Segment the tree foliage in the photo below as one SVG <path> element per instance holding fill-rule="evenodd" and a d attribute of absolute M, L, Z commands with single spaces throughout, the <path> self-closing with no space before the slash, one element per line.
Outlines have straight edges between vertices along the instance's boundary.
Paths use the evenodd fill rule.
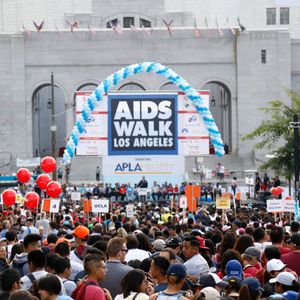
<path fill-rule="evenodd" d="M 291 107 L 278 100 L 270 101 L 268 107 L 260 109 L 267 115 L 266 120 L 261 123 L 258 127 L 244 137 L 243 140 L 251 140 L 260 139 L 255 145 L 255 148 L 260 149 L 265 148 L 270 149 L 275 156 L 260 166 L 262 170 L 273 169 L 278 175 L 284 175 L 286 178 L 291 179 L 294 171 L 294 146 L 293 142 L 294 138 L 294 131 L 289 127 L 289 123 L 293 121 L 293 117 L 295 114 L 300 115 L 300 95 L 294 91 L 288 90 L 287 93 L 291 99 Z"/>

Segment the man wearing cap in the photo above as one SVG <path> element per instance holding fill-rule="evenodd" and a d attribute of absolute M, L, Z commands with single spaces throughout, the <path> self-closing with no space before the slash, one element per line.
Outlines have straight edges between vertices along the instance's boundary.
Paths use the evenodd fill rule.
<path fill-rule="evenodd" d="M 294 234 L 291 238 L 291 242 L 293 246 L 293 251 L 290 253 L 285 254 L 281 256 L 281 258 L 282 262 L 286 264 L 287 266 L 293 270 L 300 276 L 300 233 L 296 233 L 298 234 Z"/>
<path fill-rule="evenodd" d="M 285 292 L 289 291 L 293 291 L 298 292 L 299 290 L 299 284 L 297 279 L 292 273 L 288 272 L 282 272 L 278 274 L 276 278 L 273 278 L 268 281 L 271 283 L 275 283 L 275 292 L 279 294 L 283 294 Z"/>
<path fill-rule="evenodd" d="M 191 236 L 190 237 L 186 237 L 183 242 L 183 253 L 185 257 L 187 260 L 184 264 L 186 268 L 187 272 L 187 273 L 193 281 L 199 280 L 200 276 L 204 274 L 209 272 L 209 267 L 207 261 L 199 254 L 200 243 L 195 237 Z"/>
<path fill-rule="evenodd" d="M 87 246 L 87 241 L 89 234 L 89 230 L 87 227 L 81 225 L 77 226 L 73 232 L 73 234 L 75 238 L 75 242 L 76 248 L 70 252 L 70 259 L 72 262 L 72 260 L 77 262 L 83 264 L 83 253 L 84 253 Z"/>
<path fill-rule="evenodd" d="M 220 292 L 229 284 L 225 281 L 221 280 L 219 276 L 217 274 L 213 273 L 209 273 L 207 274 L 203 274 L 200 278 L 198 282 L 199 285 L 201 289 L 208 287 L 212 287 Z"/>
<path fill-rule="evenodd" d="M 239 278 L 237 279 L 243 280 L 243 277 L 244 279 L 243 271 L 241 263 L 237 260 L 231 260 L 227 262 L 225 270 L 226 274 L 226 277 L 223 278 L 225 279 L 233 276 Z"/>
<path fill-rule="evenodd" d="M 214 288 L 212 287 L 207 287 L 202 290 L 201 289 L 200 296 L 202 296 L 201 300 L 202 299 L 209 300 L 217 300 L 221 299 L 220 293 Z"/>
<path fill-rule="evenodd" d="M 261 267 L 257 268 L 258 262 L 262 261 L 261 260 L 261 251 L 254 246 L 250 246 L 252 247 L 248 247 L 245 252 L 242 256 L 244 265 L 244 269 L 243 270 L 246 277 L 256 277 L 256 275 L 258 271 Z"/>

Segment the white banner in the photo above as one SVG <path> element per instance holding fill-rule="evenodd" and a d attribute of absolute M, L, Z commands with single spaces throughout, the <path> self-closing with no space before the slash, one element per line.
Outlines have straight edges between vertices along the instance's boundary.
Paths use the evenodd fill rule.
<path fill-rule="evenodd" d="M 146 188 L 139 188 L 138 191 L 138 195 L 141 196 L 147 196 L 148 189 Z"/>
<path fill-rule="evenodd" d="M 60 199 L 51 199 L 50 204 L 50 213 L 57 213 L 59 212 L 60 204 Z"/>
<path fill-rule="evenodd" d="M 267 200 L 267 212 L 294 212 L 295 208 L 295 200 L 291 200 L 275 199 L 270 199 L 272 200 Z"/>
<path fill-rule="evenodd" d="M 128 218 L 130 218 L 134 216 L 134 214 L 135 206 L 131 204 L 127 204 L 129 205 L 126 205 L 126 214 Z"/>
<path fill-rule="evenodd" d="M 180 196 L 179 201 L 179 207 L 182 208 L 187 208 L 187 197 L 185 196 Z"/>
<path fill-rule="evenodd" d="M 92 212 L 95 213 L 108 213 L 109 211 L 109 200 L 105 199 L 92 199 L 91 202 L 92 208 Z"/>
<path fill-rule="evenodd" d="M 80 201 L 81 200 L 81 196 L 80 192 L 71 192 L 71 200 L 76 201 Z"/>
<path fill-rule="evenodd" d="M 40 157 L 34 157 L 36 158 L 27 159 L 23 159 L 17 158 L 16 161 L 16 167 L 32 167 L 39 166 L 40 164 L 40 159 L 41 161 Z"/>
<path fill-rule="evenodd" d="M 185 171 L 185 161 L 184 157 L 180 156 L 142 156 L 138 157 L 128 156 L 107 156 L 103 161 L 103 176 L 118 175 L 145 175 L 149 174 L 170 175 L 184 175 Z"/>

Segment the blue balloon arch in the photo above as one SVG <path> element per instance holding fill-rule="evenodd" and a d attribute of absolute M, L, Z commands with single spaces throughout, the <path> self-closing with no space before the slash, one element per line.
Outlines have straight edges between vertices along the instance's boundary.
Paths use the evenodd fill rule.
<path fill-rule="evenodd" d="M 222 156 L 224 153 L 224 145 L 219 131 L 209 109 L 204 104 L 200 96 L 196 90 L 184 79 L 171 69 L 159 63 L 153 62 L 142 62 L 144 63 L 133 64 L 125 67 L 108 76 L 93 92 L 85 104 L 82 111 L 81 116 L 75 124 L 63 155 L 62 164 L 70 163 L 72 158 L 75 156 L 75 150 L 78 144 L 80 137 L 85 130 L 85 126 L 89 121 L 92 111 L 94 111 L 96 105 L 101 101 L 103 96 L 114 86 L 118 85 L 122 81 L 131 76 L 141 73 L 149 73 L 151 72 L 162 75 L 184 92 L 188 98 L 192 101 L 196 109 L 203 119 L 208 131 L 217 156 Z"/>

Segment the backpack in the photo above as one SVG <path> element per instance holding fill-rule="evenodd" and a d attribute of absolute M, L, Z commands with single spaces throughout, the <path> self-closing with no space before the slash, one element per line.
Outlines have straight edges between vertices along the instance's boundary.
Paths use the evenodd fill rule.
<path fill-rule="evenodd" d="M 18 264 L 20 263 L 15 263 L 13 260 L 12 267 L 12 268 L 17 270 L 21 278 L 22 277 L 27 274 L 24 274 L 24 267 L 26 263 L 27 265 L 28 261 L 26 260 L 25 262 Z"/>
<path fill-rule="evenodd" d="M 90 285 L 98 286 L 95 282 L 85 281 L 83 281 L 83 283 L 76 287 L 76 288 L 72 293 L 71 297 L 75 300 L 85 300 L 85 291 L 87 286 Z"/>

